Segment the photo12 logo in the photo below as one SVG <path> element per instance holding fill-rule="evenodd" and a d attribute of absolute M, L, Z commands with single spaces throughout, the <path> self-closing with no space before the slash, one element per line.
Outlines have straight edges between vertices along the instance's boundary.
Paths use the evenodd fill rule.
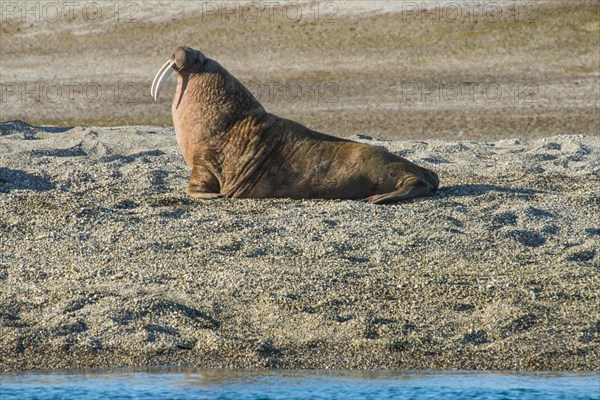
<path fill-rule="evenodd" d="M 486 82 L 427 82 L 408 81 L 397 84 L 401 95 L 401 102 L 406 103 L 414 102 L 421 103 L 476 103 L 480 102 L 495 103 L 503 101 L 518 103 L 538 103 L 539 99 L 539 87 L 537 83 L 533 82 L 521 83 L 522 82 L 510 83 Z"/>
<path fill-rule="evenodd" d="M 81 101 L 89 103 L 110 102 L 121 104 L 126 104 L 141 103 L 140 94 L 145 93 L 139 83 L 131 82 L 119 82 L 103 85 L 97 82 L 41 82 L 10 82 L 0 83 L 0 103 L 16 102 L 25 103 L 75 103 Z"/>
<path fill-rule="evenodd" d="M 123 22 L 127 23 L 138 22 L 136 15 L 139 11 L 139 2 L 109 2 L 101 1 L 97 2 L 59 1 L 42 2 L 24 1 L 20 2 L 2 1 L 0 4 L 0 21 L 5 22 L 12 20 L 16 20 L 22 22 L 37 23 L 41 22 L 52 23 L 72 22 L 79 19 L 85 22 L 92 23 L 100 23 L 105 22 L 118 23 Z"/>
<path fill-rule="evenodd" d="M 316 82 L 310 83 L 284 82 L 263 82 L 251 81 L 244 84 L 247 88 L 260 102 L 271 103 L 279 103 L 283 102 L 290 103 L 306 102 L 323 103 L 338 103 L 339 87 L 336 82 Z"/>
<path fill-rule="evenodd" d="M 467 1 L 442 2 L 434 1 L 404 1 L 401 6 L 403 22 L 413 21 L 428 22 L 426 21 L 443 22 L 459 22 L 465 19 L 474 23 L 476 19 L 482 22 L 493 23 L 508 18 L 516 22 L 533 22 L 537 17 L 539 6 L 536 2 L 528 0 L 527 2 L 516 0 L 508 2 L 486 1 Z"/>
<path fill-rule="evenodd" d="M 281 20 L 293 23 L 302 21 L 306 22 L 315 23 L 319 22 L 330 23 L 338 22 L 337 16 L 339 9 L 338 4 L 334 2 L 304 2 L 282 1 L 261 1 L 241 2 L 229 1 L 211 2 L 202 2 L 202 22 L 207 22 L 209 18 L 220 17 L 221 22 L 237 22 L 252 23 L 281 21 Z"/>

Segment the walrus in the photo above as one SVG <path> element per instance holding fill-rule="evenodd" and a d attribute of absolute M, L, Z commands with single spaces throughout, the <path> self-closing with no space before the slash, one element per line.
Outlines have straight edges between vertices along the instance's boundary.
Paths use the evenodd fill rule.
<path fill-rule="evenodd" d="M 343 199 L 361 200 L 377 204 L 390 203 L 427 195 L 439 188 L 438 176 L 433 172 L 380 148 L 314 131 L 296 122 L 268 113 L 250 91 L 217 62 L 207 57 L 199 51 L 188 47 L 178 47 L 158 72 L 151 86 L 151 94 L 156 102 L 162 84 L 174 70 L 177 74 L 177 86 L 171 109 L 176 138 L 186 162 L 192 170 L 187 189 L 189 195 L 203 200 L 222 197 L 245 198 Z"/>

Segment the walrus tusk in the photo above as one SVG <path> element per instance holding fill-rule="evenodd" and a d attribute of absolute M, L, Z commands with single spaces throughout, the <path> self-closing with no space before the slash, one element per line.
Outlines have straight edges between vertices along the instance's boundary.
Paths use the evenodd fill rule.
<path fill-rule="evenodd" d="M 164 80 L 170 74 L 166 72 L 170 70 L 170 66 L 171 68 L 173 63 L 171 60 L 167 60 L 157 73 L 153 81 L 151 88 L 150 94 L 156 101 L 158 96 L 159 90 Z"/>
<path fill-rule="evenodd" d="M 154 79 L 152 84 L 150 93 L 156 102 L 157 100 L 159 92 L 161 87 L 164 82 L 173 71 L 173 67 L 176 63 L 172 60 L 168 60 L 161 68 L 156 75 Z"/>

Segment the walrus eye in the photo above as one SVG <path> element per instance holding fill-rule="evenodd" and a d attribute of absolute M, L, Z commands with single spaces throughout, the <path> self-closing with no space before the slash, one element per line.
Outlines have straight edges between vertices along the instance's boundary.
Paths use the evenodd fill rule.
<path fill-rule="evenodd" d="M 164 82 L 173 71 L 173 67 L 175 66 L 175 62 L 171 59 L 166 62 L 157 73 L 154 79 L 152 84 L 150 93 L 156 102 L 157 100 L 160 89 Z"/>

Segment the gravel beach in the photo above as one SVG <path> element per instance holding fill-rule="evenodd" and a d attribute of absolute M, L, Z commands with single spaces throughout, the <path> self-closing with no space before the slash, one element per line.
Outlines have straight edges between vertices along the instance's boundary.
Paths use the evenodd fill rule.
<path fill-rule="evenodd" d="M 600 3 L 596 1 L 326 1 L 210 1 L 133 1 L 80 2 L 2 2 L 0 33 L 0 371 L 95 367 L 166 365 L 236 368 L 566 370 L 600 370 Z M 441 187 L 433 196 L 383 207 L 354 201 L 241 200 L 198 201 L 184 195 L 190 173 L 175 142 L 170 107 L 176 79 L 167 80 L 156 103 L 149 95 L 152 78 L 178 45 L 194 47 L 221 64 L 249 88 L 268 111 L 322 132 L 380 146 L 440 174 Z"/>
<path fill-rule="evenodd" d="M 235 368 L 579 370 L 600 369 L 600 262 L 599 137 L 571 136 L 494 141 L 382 141 L 363 136 L 352 139 L 384 147 L 439 173 L 443 187 L 431 197 L 383 207 L 352 201 L 232 200 L 201 201 L 185 197 L 184 190 L 189 173 L 175 142 L 172 129 L 145 126 L 56 128 L 31 126 L 19 121 L 0 124 L 0 371 L 16 370 L 170 364 Z"/>

